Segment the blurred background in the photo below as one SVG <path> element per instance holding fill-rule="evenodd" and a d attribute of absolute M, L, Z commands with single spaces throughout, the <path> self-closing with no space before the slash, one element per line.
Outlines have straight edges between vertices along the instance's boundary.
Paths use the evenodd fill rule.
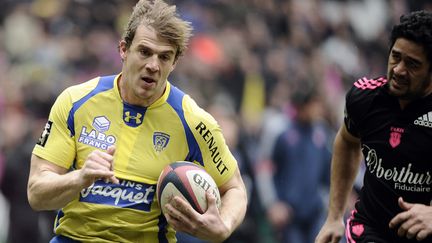
<path fill-rule="evenodd" d="M 304 211 L 325 213 L 328 188 L 329 160 L 304 164 L 317 158 L 304 158 L 295 153 L 307 153 L 324 148 L 330 155 L 334 133 L 342 122 L 345 91 L 359 78 L 385 75 L 387 58 L 387 39 L 392 24 L 398 21 L 400 15 L 413 10 L 432 9 L 432 4 L 426 0 L 240 0 L 177 0 L 168 2 L 176 4 L 181 16 L 194 24 L 194 34 L 188 50 L 169 79 L 175 85 L 187 92 L 203 107 L 213 114 L 220 124 L 227 139 L 228 144 L 238 160 L 249 194 L 250 200 L 247 218 L 239 229 L 227 242 L 281 242 L 285 234 L 301 221 L 300 231 L 307 228 L 312 219 L 295 220 L 300 216 L 298 204 L 305 205 L 313 198 L 320 198 L 320 204 Z M 27 202 L 26 189 L 31 151 L 41 133 L 55 98 L 65 87 L 83 82 L 96 76 L 115 74 L 121 70 L 121 61 L 116 47 L 136 0 L 0 0 L 0 242 L 48 242 L 51 237 L 55 212 L 33 213 Z M 288 195 L 294 192 L 288 186 L 293 186 L 308 197 L 292 202 Z M 295 146 L 304 137 L 308 142 L 302 148 L 310 146 L 312 150 L 298 151 Z M 312 229 L 304 232 L 305 238 L 294 242 L 310 242 L 310 236 L 316 233 Z M 279 156 L 284 149 L 293 151 L 295 156 Z M 312 127 L 311 133 L 307 132 L 303 127 Z M 323 180 L 312 180 L 319 174 Z M 312 174 L 310 168 L 319 168 Z M 355 186 L 361 187 L 361 180 Z"/>

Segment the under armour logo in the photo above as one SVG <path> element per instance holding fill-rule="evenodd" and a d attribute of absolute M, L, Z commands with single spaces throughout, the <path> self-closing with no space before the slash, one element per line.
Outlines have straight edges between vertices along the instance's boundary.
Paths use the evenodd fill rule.
<path fill-rule="evenodd" d="M 123 118 L 126 124 L 133 127 L 136 127 L 142 123 L 143 114 L 141 113 L 134 113 L 131 111 L 125 111 L 124 114 Z"/>
<path fill-rule="evenodd" d="M 125 116 L 124 120 L 127 122 L 130 122 L 133 118 L 135 121 L 135 123 L 140 124 L 142 121 L 141 122 L 142 114 L 139 113 L 135 115 L 131 115 L 130 111 L 126 111 L 128 112 L 125 112 Z"/>

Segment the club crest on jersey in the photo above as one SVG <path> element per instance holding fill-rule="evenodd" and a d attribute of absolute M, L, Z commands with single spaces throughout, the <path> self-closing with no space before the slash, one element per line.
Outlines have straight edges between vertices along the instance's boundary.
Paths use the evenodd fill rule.
<path fill-rule="evenodd" d="M 170 138 L 171 137 L 167 134 L 162 132 L 154 132 L 153 137 L 153 144 L 156 151 L 159 152 L 163 151 L 167 146 L 169 142 Z"/>
<path fill-rule="evenodd" d="M 402 128 L 391 127 L 390 137 L 389 142 L 392 147 L 392 148 L 396 148 L 400 143 L 401 141 L 401 137 L 404 132 L 404 129 Z"/>

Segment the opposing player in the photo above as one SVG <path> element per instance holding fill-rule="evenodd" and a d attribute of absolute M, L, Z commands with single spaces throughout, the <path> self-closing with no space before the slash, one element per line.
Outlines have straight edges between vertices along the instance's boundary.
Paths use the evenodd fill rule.
<path fill-rule="evenodd" d="M 348 197 L 363 154 L 367 169 L 364 178 L 364 185 L 351 217 L 347 220 L 345 232 L 348 242 L 390 242 L 394 243 L 423 241 L 432 243 L 432 162 L 432 21 L 432 12 L 418 11 L 400 17 L 400 23 L 394 26 L 391 32 L 387 76 L 373 79 L 362 78 L 358 80 L 347 94 L 344 124 L 340 129 L 334 143 L 329 210 L 327 219 L 315 241 L 317 243 L 339 242 L 344 233 L 343 217 Z"/>
<path fill-rule="evenodd" d="M 179 18 L 175 6 L 168 5 L 161 0 L 141 0 L 136 4 L 122 39 L 119 44 L 120 57 L 123 63 L 121 74 L 96 78 L 87 82 L 68 88 L 59 96 L 53 106 L 43 133 L 33 152 L 28 187 L 28 199 L 34 210 L 54 210 L 59 209 L 55 224 L 55 236 L 50 242 L 140 242 L 144 243 L 175 242 L 175 229 L 205 240 L 222 241 L 228 237 L 243 220 L 247 203 L 245 188 L 238 169 L 236 161 L 227 147 L 217 122 L 187 95 L 166 80 L 186 48 L 192 29 L 189 23 Z M 205 214 L 200 214 L 179 197 L 175 197 L 166 207 L 167 215 L 162 214 L 155 197 L 156 182 L 161 171 L 167 164 L 179 160 L 191 161 L 201 166 L 215 179 L 221 193 L 222 201 L 221 210 L 217 209 L 214 195 L 207 194 L 209 206 Z"/>

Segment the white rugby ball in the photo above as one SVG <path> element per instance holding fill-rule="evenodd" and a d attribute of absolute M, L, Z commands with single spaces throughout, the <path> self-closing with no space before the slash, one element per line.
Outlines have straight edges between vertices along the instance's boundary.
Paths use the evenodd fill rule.
<path fill-rule="evenodd" d="M 185 200 L 198 212 L 202 214 L 207 210 L 207 204 L 206 191 L 210 191 L 216 198 L 217 207 L 220 208 L 221 202 L 219 190 L 213 178 L 202 168 L 192 162 L 178 161 L 166 166 L 160 174 L 157 184 L 157 196 L 159 205 L 164 213 L 164 205 L 170 201 L 175 196 L 180 196 Z"/>

